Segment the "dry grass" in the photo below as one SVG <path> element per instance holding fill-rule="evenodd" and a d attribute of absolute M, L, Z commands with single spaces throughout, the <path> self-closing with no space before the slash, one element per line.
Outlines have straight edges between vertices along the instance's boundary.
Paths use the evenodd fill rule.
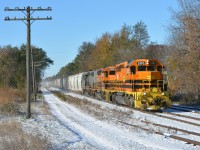
<path fill-rule="evenodd" d="M 0 119 L 0 150 L 14 149 L 13 150 L 17 149 L 24 150 L 41 150 L 50 149 L 52 148 L 50 144 L 48 143 L 47 138 L 45 138 L 41 135 L 28 133 L 24 131 L 21 123 L 12 119 L 14 118 L 6 115 L 2 115 L 4 119 Z M 20 91 L 20 90 L 8 88 L 0 88 L 0 114 L 16 114 L 19 110 L 23 108 L 24 103 L 20 103 L 25 101 L 26 95 L 25 90 Z M 14 121 L 9 121 L 9 120 L 13 120 Z"/>
<path fill-rule="evenodd" d="M 16 101 L 20 102 L 24 102 L 26 98 L 26 91 L 22 89 L 22 90 L 10 88 L 0 88 L 0 101 L 1 103 L 4 102 Z"/>
<path fill-rule="evenodd" d="M 20 102 L 25 101 L 25 91 L 23 90 L 14 89 L 10 88 L 0 88 L 0 111 L 1 113 L 10 114 L 16 114 L 19 108 L 19 104 L 16 102 Z"/>
<path fill-rule="evenodd" d="M 22 129 L 22 127 L 20 123 L 13 121 L 11 122 L 4 122 L 0 124 L 0 150 L 11 149 L 9 150 L 13 149 L 28 150 L 26 149 L 33 150 L 42 150 L 49 149 L 51 148 L 46 139 L 42 139 L 38 136 L 34 136 L 30 134 L 25 133 Z"/>

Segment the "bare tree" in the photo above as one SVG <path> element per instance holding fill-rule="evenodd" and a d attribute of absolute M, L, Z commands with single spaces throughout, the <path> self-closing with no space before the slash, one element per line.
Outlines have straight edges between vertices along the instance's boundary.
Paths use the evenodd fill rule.
<path fill-rule="evenodd" d="M 200 0 L 178 0 L 179 5 L 181 10 L 172 12 L 174 24 L 170 25 L 169 29 L 170 29 L 171 33 L 170 40 L 170 44 L 173 49 L 169 63 L 171 85 L 174 89 L 178 93 L 186 95 L 186 99 L 192 101 L 194 100 L 199 101 L 200 85 L 200 79 L 199 81 L 200 73 L 200 18 Z"/>

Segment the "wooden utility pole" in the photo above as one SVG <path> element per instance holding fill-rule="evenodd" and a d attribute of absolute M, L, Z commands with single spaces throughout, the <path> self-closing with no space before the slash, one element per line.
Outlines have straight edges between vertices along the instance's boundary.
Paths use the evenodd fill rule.
<path fill-rule="evenodd" d="M 32 60 L 32 65 L 33 79 L 33 90 L 34 88 L 33 93 L 34 97 L 34 101 L 36 101 L 37 91 L 38 91 L 37 84 L 36 71 L 36 67 L 40 67 L 42 64 L 41 63 L 45 61 L 43 60 L 39 61 L 35 61 L 37 62 L 33 61 Z"/>
<path fill-rule="evenodd" d="M 30 102 L 31 96 L 31 90 L 30 86 L 31 82 L 30 75 L 30 57 L 31 39 L 31 25 L 34 21 L 39 20 L 52 20 L 52 17 L 42 18 L 34 18 L 30 16 L 36 11 L 52 11 L 51 7 L 46 8 L 44 9 L 40 7 L 36 8 L 33 8 L 29 6 L 22 8 L 16 7 L 13 9 L 8 8 L 10 7 L 5 7 L 4 11 L 19 11 L 23 12 L 26 16 L 23 18 L 13 18 L 5 17 L 4 21 L 22 21 L 26 24 L 27 28 L 27 39 L 26 56 L 26 86 L 27 94 L 26 98 L 27 106 L 26 117 L 27 119 L 31 117 L 31 107 Z M 34 91 L 35 93 L 35 89 L 33 89 Z"/>
<path fill-rule="evenodd" d="M 37 94 L 35 86 L 36 85 L 35 82 L 36 84 L 35 79 L 36 81 L 35 76 L 35 71 L 34 66 L 35 68 L 34 64 L 33 51 L 31 47 L 31 60 L 32 64 L 31 62 L 32 74 L 32 84 L 33 88 L 32 86 L 33 90 L 33 96 L 35 103 L 36 101 L 36 92 Z"/>

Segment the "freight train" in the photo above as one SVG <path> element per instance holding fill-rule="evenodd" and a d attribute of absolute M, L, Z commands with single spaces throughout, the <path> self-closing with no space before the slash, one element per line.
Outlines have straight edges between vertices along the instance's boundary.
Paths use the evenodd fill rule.
<path fill-rule="evenodd" d="M 77 92 L 91 96 L 95 97 L 97 99 L 117 104 L 127 105 L 136 109 L 147 110 L 153 110 L 158 111 L 170 107 L 171 102 L 167 88 L 167 83 L 165 79 L 164 81 L 165 76 L 164 71 L 164 67 L 158 60 L 154 59 L 138 59 L 128 62 L 128 61 L 120 63 L 114 66 L 107 66 L 107 67 L 92 71 L 84 72 L 78 74 L 72 75 L 66 78 L 61 78 L 46 82 L 46 85 L 53 87 L 62 88 Z"/>

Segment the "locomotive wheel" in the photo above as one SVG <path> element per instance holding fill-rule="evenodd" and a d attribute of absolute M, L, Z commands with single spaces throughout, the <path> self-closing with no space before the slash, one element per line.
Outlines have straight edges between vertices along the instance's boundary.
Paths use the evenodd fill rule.
<path fill-rule="evenodd" d="M 135 100 L 133 96 L 130 97 L 132 104 L 132 106 L 130 107 L 135 108 Z"/>
<path fill-rule="evenodd" d="M 91 95 L 91 91 L 89 89 L 88 92 L 89 98 Z"/>
<path fill-rule="evenodd" d="M 134 102 L 132 98 L 133 97 L 127 96 L 125 96 L 124 99 L 125 103 L 130 107 L 133 107 L 134 103 Z"/>
<path fill-rule="evenodd" d="M 84 95 L 85 95 L 85 92 L 87 91 L 83 90 L 81 94 Z"/>
<path fill-rule="evenodd" d="M 93 98 L 96 98 L 96 92 L 94 90 L 93 94 Z"/>
<path fill-rule="evenodd" d="M 113 94 L 111 96 L 111 102 L 114 104 L 118 104 L 115 98 L 116 96 L 117 95 Z"/>
<path fill-rule="evenodd" d="M 105 92 L 101 92 L 101 98 L 104 102 L 106 98 L 106 93 Z"/>

